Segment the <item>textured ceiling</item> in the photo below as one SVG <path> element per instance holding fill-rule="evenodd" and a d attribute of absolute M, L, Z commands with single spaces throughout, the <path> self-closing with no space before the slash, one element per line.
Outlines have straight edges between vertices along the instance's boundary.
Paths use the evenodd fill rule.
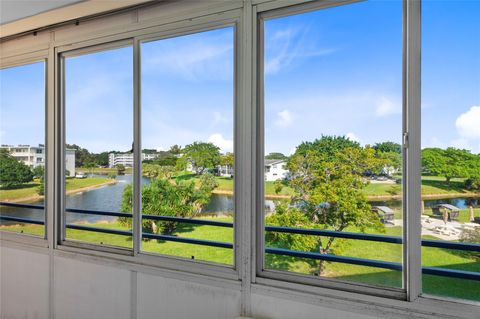
<path fill-rule="evenodd" d="M 4 24 L 44 12 L 70 5 L 76 3 L 84 1 L 82 0 L 0 0 L 0 24 Z"/>

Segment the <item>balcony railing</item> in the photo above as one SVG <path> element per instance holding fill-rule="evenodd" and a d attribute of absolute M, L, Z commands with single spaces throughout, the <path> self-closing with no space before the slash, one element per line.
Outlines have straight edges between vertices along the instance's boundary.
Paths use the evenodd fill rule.
<path fill-rule="evenodd" d="M 301 251 L 270 247 L 265 247 L 265 253 L 271 254 L 342 263 L 401 271 L 403 268 L 401 263 L 352 257 Z M 327 230 L 295 228 L 279 226 L 266 226 L 264 231 L 316 236 L 331 237 L 387 243 L 396 244 L 402 244 L 402 237 L 346 232 L 339 232 Z M 148 233 L 142 233 L 142 237 L 146 238 L 223 248 L 233 249 L 232 243 L 181 237 L 169 235 L 163 235 Z M 475 272 L 435 267 L 421 267 L 424 274 L 480 281 L 480 272 Z M 198 225 L 204 225 L 233 228 L 233 223 L 165 216 L 147 215 L 142 215 L 142 219 L 183 223 Z M 480 244 L 476 244 L 435 240 L 422 240 L 422 246 L 463 251 L 480 252 Z M 65 228 L 125 236 L 132 236 L 132 231 L 108 229 L 68 223 Z M 67 208 L 65 211 L 71 213 L 105 216 L 133 218 L 130 213 L 125 213 Z M 43 225 L 45 221 L 9 216 L 0 215 L 0 220 L 32 224 Z M 44 206 L 36 205 L 0 202 L 0 206 L 44 210 Z"/>

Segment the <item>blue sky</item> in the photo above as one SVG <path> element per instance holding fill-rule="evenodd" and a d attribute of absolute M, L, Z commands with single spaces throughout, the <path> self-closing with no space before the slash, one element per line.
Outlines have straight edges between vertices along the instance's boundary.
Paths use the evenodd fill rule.
<path fill-rule="evenodd" d="M 265 120 L 266 152 L 291 153 L 299 143 L 319 137 L 323 134 L 347 135 L 365 145 L 387 140 L 399 142 L 401 134 L 402 62 L 402 15 L 400 1 L 370 1 L 266 21 L 265 31 Z M 232 151 L 233 131 L 233 27 L 142 44 L 142 142 L 144 148 L 167 149 L 174 144 L 185 145 L 197 140 L 214 142 L 224 151 Z M 480 40 L 480 29 L 477 21 L 480 14 L 480 1 L 423 1 L 422 100 L 422 146 L 461 147 L 480 153 Z M 94 152 L 130 149 L 132 140 L 132 48 L 122 48 L 67 59 L 67 142 L 78 144 Z M 43 64 L 1 70 L 1 142 L 12 144 L 23 143 L 38 144 L 43 132 L 43 100 Z"/>

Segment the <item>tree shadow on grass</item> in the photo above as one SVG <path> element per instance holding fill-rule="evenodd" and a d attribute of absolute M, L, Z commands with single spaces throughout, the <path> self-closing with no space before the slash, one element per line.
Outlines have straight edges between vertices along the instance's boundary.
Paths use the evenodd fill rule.
<path fill-rule="evenodd" d="M 28 188 L 37 187 L 41 185 L 40 183 L 29 183 L 25 184 L 21 184 L 13 186 L 6 186 L 0 187 L 0 190 L 10 190 L 23 189 Z"/>
<path fill-rule="evenodd" d="M 450 183 L 445 182 L 447 181 L 437 180 L 433 180 L 423 179 L 422 182 L 422 186 L 428 186 L 437 188 L 446 191 L 454 191 L 460 193 L 464 193 L 466 192 L 464 188 L 464 183 L 459 181 L 450 181 Z"/>

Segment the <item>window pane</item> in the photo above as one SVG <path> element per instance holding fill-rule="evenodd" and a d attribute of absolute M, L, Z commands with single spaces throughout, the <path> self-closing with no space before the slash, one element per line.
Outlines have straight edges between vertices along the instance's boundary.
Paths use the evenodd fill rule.
<path fill-rule="evenodd" d="M 45 228 L 42 224 L 45 220 L 44 200 L 45 142 L 45 62 L 40 62 L 26 65 L 8 68 L 0 70 L 0 160 L 0 201 L 4 202 L 31 205 L 35 205 L 28 208 L 1 205 L 1 214 L 5 219 L 0 219 L 0 230 L 19 232 L 43 237 Z M 26 219 L 26 221 L 18 220 L 7 220 L 8 217 Z M 29 220 L 38 222 L 36 224 L 28 223 Z"/>
<path fill-rule="evenodd" d="M 233 249 L 207 245 L 203 241 L 212 241 L 232 246 L 234 205 L 233 196 L 233 91 L 234 31 L 231 27 L 216 30 L 149 42 L 141 44 L 142 78 L 142 182 L 142 217 L 143 233 L 142 250 L 151 253 L 179 256 L 185 258 L 233 265 Z M 159 216 L 183 218 L 194 223 L 182 223 L 177 220 L 161 221 Z M 217 222 L 230 223 L 230 227 L 218 227 Z M 212 225 L 200 224 L 212 220 Z M 201 242 L 184 242 L 190 239 Z"/>
<path fill-rule="evenodd" d="M 422 8 L 422 238 L 442 242 L 480 243 L 480 38 L 480 29 L 478 23 L 480 16 L 480 1 L 422 1 Z M 480 253 L 456 249 L 422 247 L 422 260 L 423 266 L 472 272 L 477 275 L 477 280 L 471 280 L 434 275 L 423 275 L 423 293 L 480 301 Z"/>
<path fill-rule="evenodd" d="M 131 231 L 131 217 L 110 216 L 101 212 L 126 212 L 131 214 L 131 209 L 123 199 L 125 192 L 131 191 L 133 156 L 132 150 L 133 132 L 133 47 L 124 47 L 65 59 L 65 112 L 66 116 L 65 175 L 66 190 L 65 199 L 67 229 L 65 239 L 90 243 L 132 248 L 132 237 L 127 234 Z M 125 232 L 123 235 L 94 231 L 90 228 L 97 228 Z M 115 160 L 116 155 L 121 159 Z M 91 227 L 85 231 L 84 227 Z"/>
<path fill-rule="evenodd" d="M 401 151 L 402 115 L 402 7 L 401 1 L 374 1 L 353 4 L 265 21 L 264 91 L 265 137 L 264 180 L 266 238 L 265 269 L 278 270 L 382 286 L 402 287 L 402 245 L 385 241 L 389 235 L 398 238 L 402 237 L 402 155 Z M 353 233 L 350 239 L 332 236 L 331 230 L 336 234 Z M 376 240 L 365 240 L 364 234 L 382 235 Z M 312 230 L 309 234 L 299 233 L 302 228 Z M 363 264 L 355 264 L 359 257 Z"/>

